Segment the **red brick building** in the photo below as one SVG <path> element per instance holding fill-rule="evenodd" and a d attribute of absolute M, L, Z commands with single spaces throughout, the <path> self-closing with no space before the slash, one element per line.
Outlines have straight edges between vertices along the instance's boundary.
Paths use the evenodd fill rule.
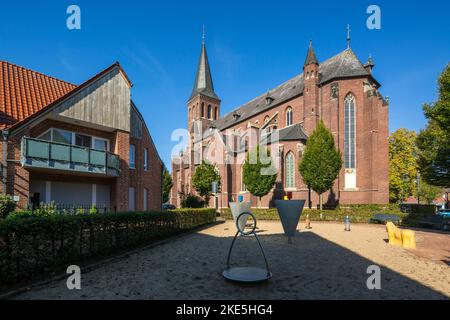
<path fill-rule="evenodd" d="M 21 209 L 53 202 L 61 209 L 88 208 L 94 205 L 101 211 L 131 211 L 160 210 L 162 203 L 162 171 L 163 165 L 144 120 L 131 98 L 131 83 L 118 62 L 114 64 L 80 85 L 74 85 L 4 61 L 0 61 L 0 127 L 2 131 L 1 148 L 1 192 L 13 196 Z"/>
<path fill-rule="evenodd" d="M 262 207 L 273 206 L 273 200 L 282 198 L 287 192 L 291 192 L 294 199 L 310 199 L 314 207 L 318 201 L 318 195 L 310 194 L 298 171 L 298 166 L 308 138 L 321 119 L 331 131 L 337 146 L 343 154 L 344 165 L 332 190 L 324 196 L 324 202 L 330 204 L 383 204 L 389 202 L 388 171 L 388 100 L 383 98 L 379 92 L 380 85 L 373 75 L 374 64 L 371 58 L 363 65 L 350 47 L 333 57 L 319 63 L 311 41 L 302 70 L 297 76 L 259 96 L 224 116 L 220 116 L 221 101 L 214 89 L 206 48 L 203 42 L 193 91 L 187 104 L 188 114 L 188 127 L 191 139 L 187 148 L 182 154 L 173 157 L 172 173 L 174 185 L 171 196 L 172 203 L 180 205 L 180 193 L 195 193 L 190 181 L 201 159 L 206 159 L 215 165 L 221 176 L 221 192 L 218 196 L 218 207 L 227 207 L 229 201 L 236 200 L 240 196 L 256 205 L 257 199 L 250 195 L 242 181 L 242 166 L 246 151 L 256 144 L 267 143 L 272 150 L 271 154 L 278 167 L 277 182 L 272 192 L 262 199 Z"/>

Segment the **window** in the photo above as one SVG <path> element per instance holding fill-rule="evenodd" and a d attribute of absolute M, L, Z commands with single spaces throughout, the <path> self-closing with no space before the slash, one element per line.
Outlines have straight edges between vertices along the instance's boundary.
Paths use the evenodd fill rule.
<path fill-rule="evenodd" d="M 148 210 L 148 189 L 146 188 L 144 188 L 143 193 L 144 193 L 143 196 L 143 210 L 146 211 Z"/>
<path fill-rule="evenodd" d="M 130 168 L 135 169 L 135 162 L 136 154 L 135 145 L 130 144 L 130 148 L 129 153 L 130 151 L 129 158 Z"/>
<path fill-rule="evenodd" d="M 201 116 L 203 119 L 205 115 L 204 104 L 203 102 L 201 105 Z"/>
<path fill-rule="evenodd" d="M 215 111 L 214 120 L 217 120 L 218 118 L 218 107 L 215 107 Z"/>
<path fill-rule="evenodd" d="M 146 147 L 144 150 L 144 170 L 147 171 L 148 169 L 148 150 Z"/>
<path fill-rule="evenodd" d="M 294 162 L 295 162 L 293 153 L 289 152 L 286 157 L 285 164 L 285 188 L 288 189 L 294 189 L 295 187 L 295 166 Z"/>
<path fill-rule="evenodd" d="M 271 117 L 267 116 L 264 118 L 264 124 L 268 123 L 270 118 Z"/>
<path fill-rule="evenodd" d="M 75 145 L 82 147 L 91 148 L 92 144 L 92 137 L 80 134 L 75 134 Z"/>
<path fill-rule="evenodd" d="M 211 105 L 208 105 L 207 116 L 208 119 L 211 119 L 212 117 L 212 109 Z"/>
<path fill-rule="evenodd" d="M 105 151 L 108 151 L 109 149 L 108 144 L 108 140 L 100 138 L 93 138 L 93 149 Z"/>
<path fill-rule="evenodd" d="M 38 139 L 42 140 L 51 141 L 52 141 L 52 131 L 51 129 L 49 130 L 43 134 L 38 137 Z"/>
<path fill-rule="evenodd" d="M 241 168 L 241 190 L 242 192 L 246 192 L 248 191 L 246 186 L 244 182 L 244 174 L 243 165 Z"/>
<path fill-rule="evenodd" d="M 57 129 L 53 129 L 53 132 L 52 141 L 67 144 L 72 144 L 72 133 L 68 131 Z"/>
<path fill-rule="evenodd" d="M 291 126 L 293 123 L 292 109 L 293 108 L 289 107 L 286 112 L 286 126 Z"/>
<path fill-rule="evenodd" d="M 344 106 L 345 110 L 344 119 L 344 161 L 346 169 L 356 169 L 356 146 L 355 131 L 356 127 L 355 106 L 355 99 L 353 95 L 349 94 L 345 100 Z"/>
<path fill-rule="evenodd" d="M 128 206 L 128 210 L 131 211 L 135 211 L 136 209 L 136 201 L 135 188 L 131 187 L 129 187 L 129 193 Z"/>

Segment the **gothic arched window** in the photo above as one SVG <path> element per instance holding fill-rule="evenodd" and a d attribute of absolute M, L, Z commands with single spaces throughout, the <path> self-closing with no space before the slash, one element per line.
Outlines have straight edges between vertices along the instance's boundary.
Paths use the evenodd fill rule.
<path fill-rule="evenodd" d="M 355 98 L 351 93 L 345 98 L 344 105 L 344 161 L 346 169 L 356 169 L 356 113 Z"/>
<path fill-rule="evenodd" d="M 201 105 L 201 116 L 203 119 L 205 115 L 204 104 L 203 102 Z"/>
<path fill-rule="evenodd" d="M 218 113 L 218 108 L 216 105 L 214 115 L 214 120 L 217 120 L 219 118 Z"/>
<path fill-rule="evenodd" d="M 211 105 L 208 105 L 207 113 L 207 117 L 208 119 L 212 119 L 212 109 Z"/>
<path fill-rule="evenodd" d="M 243 165 L 241 168 L 241 192 L 246 192 L 248 191 L 246 186 L 244 182 L 244 174 Z"/>
<path fill-rule="evenodd" d="M 291 107 L 288 107 L 288 108 L 286 112 L 286 126 L 291 126 L 293 123 L 293 112 Z"/>
<path fill-rule="evenodd" d="M 292 152 L 289 152 L 286 157 L 285 164 L 285 188 L 287 189 L 291 189 L 295 188 L 295 161 L 294 156 Z"/>

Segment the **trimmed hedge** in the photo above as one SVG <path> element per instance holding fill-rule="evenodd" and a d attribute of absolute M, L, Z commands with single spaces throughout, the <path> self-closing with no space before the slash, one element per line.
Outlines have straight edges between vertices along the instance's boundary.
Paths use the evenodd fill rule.
<path fill-rule="evenodd" d="M 76 264 L 84 259 L 104 255 L 123 249 L 130 248 L 201 226 L 212 223 L 216 221 L 216 213 L 214 209 L 183 209 L 162 212 L 96 214 L 71 216 L 67 215 L 58 215 L 47 217 L 34 217 L 17 215 L 13 218 L 0 222 L 0 283 L 12 283 L 18 280 L 27 279 L 35 275 L 65 267 L 71 264 Z"/>
<path fill-rule="evenodd" d="M 301 216 L 301 221 L 304 221 L 308 214 L 311 221 L 336 221 L 343 222 L 345 217 L 348 215 L 352 223 L 368 223 L 369 219 L 373 217 L 373 215 L 377 213 L 388 214 L 393 214 L 399 216 L 401 220 L 408 215 L 401 212 L 398 205 L 347 205 L 338 207 L 334 210 L 325 210 L 323 211 L 305 208 Z M 264 209 L 256 209 L 252 209 L 252 213 L 255 214 L 256 218 L 262 220 L 279 220 L 279 216 L 276 208 Z M 221 217 L 228 219 L 232 219 L 231 209 L 223 209 L 221 212 Z"/>

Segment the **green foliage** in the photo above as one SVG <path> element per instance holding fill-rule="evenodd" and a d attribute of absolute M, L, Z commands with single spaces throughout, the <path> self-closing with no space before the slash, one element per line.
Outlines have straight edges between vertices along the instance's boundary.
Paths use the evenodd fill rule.
<path fill-rule="evenodd" d="M 57 208 L 56 203 L 53 201 L 49 203 L 41 203 L 39 207 L 33 211 L 33 215 L 37 217 L 47 217 L 57 215 L 61 214 L 60 213 L 60 212 Z"/>
<path fill-rule="evenodd" d="M 161 212 L 97 214 L 85 215 L 57 215 L 25 218 L 21 215 L 14 218 L 9 218 L 0 222 L 0 284 L 11 283 L 42 273 L 48 273 L 54 270 L 61 270 L 71 264 L 78 263 L 87 258 L 95 258 L 128 248 L 132 248 L 144 244 L 210 223 L 214 222 L 216 218 L 216 213 L 214 209 L 186 209 Z"/>
<path fill-rule="evenodd" d="M 425 116 L 428 120 L 427 127 L 419 133 L 417 143 L 419 150 L 418 162 L 421 174 L 425 181 L 432 185 L 450 187 L 450 93 L 450 64 L 448 64 L 438 80 L 439 98 L 433 105 L 425 104 L 423 108 Z"/>
<path fill-rule="evenodd" d="M 163 203 L 167 203 L 169 201 L 170 193 L 171 190 L 173 186 L 173 183 L 172 178 L 170 174 L 166 168 L 164 168 L 163 175 Z"/>
<path fill-rule="evenodd" d="M 196 169 L 194 175 L 192 178 L 192 185 L 200 195 L 200 196 L 204 197 L 206 203 L 209 203 L 209 199 L 212 193 L 212 184 L 215 180 L 220 184 L 220 176 L 217 172 L 214 166 L 204 161 Z"/>
<path fill-rule="evenodd" d="M 401 128 L 394 132 L 389 138 L 389 165 L 390 169 L 389 173 L 390 193 L 390 201 L 398 204 L 410 196 L 416 191 L 417 167 L 416 155 L 417 153 L 416 140 L 416 132 Z"/>
<path fill-rule="evenodd" d="M 248 191 L 253 195 L 259 198 L 259 203 L 261 202 L 261 198 L 270 192 L 274 185 L 275 184 L 277 175 L 276 170 L 272 163 L 272 159 L 270 156 L 270 150 L 261 147 L 259 145 L 247 153 L 247 157 L 243 167 L 243 181 Z"/>
<path fill-rule="evenodd" d="M 9 214 L 15 210 L 16 204 L 11 197 L 11 196 L 3 194 L 0 194 L 0 220 L 6 218 Z"/>
<path fill-rule="evenodd" d="M 205 205 L 205 201 L 199 197 L 195 195 L 191 194 L 186 194 L 188 195 L 182 194 L 181 197 L 181 207 L 184 208 L 203 208 Z"/>
<path fill-rule="evenodd" d="M 419 196 L 421 201 L 424 200 L 428 204 L 432 204 L 435 199 L 441 194 L 443 188 L 430 185 L 424 181 L 421 181 L 419 189 Z"/>
<path fill-rule="evenodd" d="M 308 214 L 311 221 L 326 221 L 343 222 L 345 217 L 349 216 L 351 223 L 367 223 L 372 216 L 377 213 L 388 214 L 393 214 L 399 216 L 402 220 L 407 214 L 401 212 L 398 205 L 347 205 L 345 206 L 339 206 L 333 210 L 327 210 L 323 211 L 305 208 L 300 218 L 303 222 Z M 269 209 L 253 209 L 251 210 L 258 220 L 270 220 L 279 221 L 279 216 L 277 210 L 274 208 Z M 229 220 L 233 219 L 232 214 L 230 209 L 221 210 L 221 216 Z"/>
<path fill-rule="evenodd" d="M 320 196 L 320 207 L 322 210 L 322 194 L 333 187 L 334 182 L 338 175 L 343 163 L 340 151 L 336 149 L 332 133 L 326 128 L 322 120 L 308 139 L 305 151 L 302 159 L 299 165 L 299 171 L 302 176 L 304 181 L 308 187 L 315 191 Z"/>
<path fill-rule="evenodd" d="M 98 212 L 97 206 L 96 205 L 92 205 L 90 209 L 89 210 L 89 214 L 97 214 Z"/>

